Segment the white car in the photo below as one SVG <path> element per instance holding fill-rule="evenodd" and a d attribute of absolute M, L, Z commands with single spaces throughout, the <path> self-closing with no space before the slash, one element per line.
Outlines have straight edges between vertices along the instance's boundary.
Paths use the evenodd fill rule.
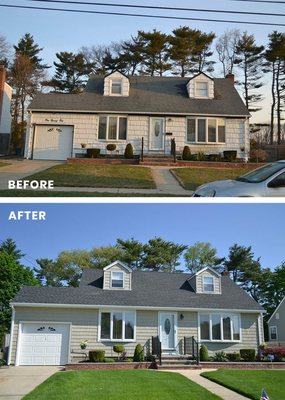
<path fill-rule="evenodd" d="M 216 181 L 199 186 L 192 195 L 192 197 L 285 197 L 285 160 L 282 160 L 270 163 L 233 180 L 228 180 Z"/>

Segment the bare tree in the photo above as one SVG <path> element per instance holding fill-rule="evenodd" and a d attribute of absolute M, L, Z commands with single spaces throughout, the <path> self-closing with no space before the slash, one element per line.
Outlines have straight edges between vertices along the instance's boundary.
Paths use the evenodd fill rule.
<path fill-rule="evenodd" d="M 6 39 L 6 37 L 2 35 L 0 35 L 0 64 L 4 64 L 7 65 L 7 60 L 10 56 L 11 50 L 11 46 Z"/>
<path fill-rule="evenodd" d="M 228 30 L 224 32 L 224 34 L 220 36 L 217 40 L 216 45 L 216 50 L 218 54 L 219 61 L 222 63 L 223 69 L 223 75 L 225 76 L 229 73 L 233 73 L 234 62 L 236 54 L 237 48 L 237 44 L 240 38 L 241 32 L 237 29 L 231 29 L 233 30 Z"/>

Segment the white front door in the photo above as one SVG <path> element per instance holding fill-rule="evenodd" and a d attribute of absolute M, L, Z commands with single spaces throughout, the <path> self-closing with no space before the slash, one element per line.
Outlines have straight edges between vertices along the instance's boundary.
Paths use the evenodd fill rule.
<path fill-rule="evenodd" d="M 162 346 L 162 351 L 165 352 L 172 352 L 175 350 L 176 344 L 176 314 L 170 313 L 161 313 L 160 316 L 160 339 Z"/>
<path fill-rule="evenodd" d="M 63 365 L 68 362 L 69 342 L 69 324 L 38 323 L 24 323 L 21 325 L 20 340 L 20 350 L 19 365 Z"/>
<path fill-rule="evenodd" d="M 152 150 L 163 150 L 164 148 L 164 118 L 156 117 L 158 118 L 151 118 L 150 129 L 150 142 L 149 149 Z"/>

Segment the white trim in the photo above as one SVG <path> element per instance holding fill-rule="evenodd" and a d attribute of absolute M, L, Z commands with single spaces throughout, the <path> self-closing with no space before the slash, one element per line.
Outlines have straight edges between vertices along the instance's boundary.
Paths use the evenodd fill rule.
<path fill-rule="evenodd" d="M 200 80 L 202 81 L 198 80 L 195 80 L 194 83 L 194 98 L 197 99 L 210 99 L 209 94 L 209 83 L 208 79 L 207 81 Z M 200 96 L 196 95 L 197 89 L 198 89 L 197 86 L 198 84 L 202 84 L 200 83 L 206 84 L 207 88 L 207 92 L 206 96 Z"/>
<path fill-rule="evenodd" d="M 12 348 L 13 343 L 14 329 L 15 311 L 15 309 L 13 305 L 12 308 L 12 312 L 11 325 L 10 336 L 9 351 L 8 356 L 7 365 L 9 365 L 11 364 Z"/>
<path fill-rule="evenodd" d="M 126 265 L 126 264 L 122 262 L 117 260 L 117 261 L 114 262 L 110 264 L 103 268 L 103 271 L 106 271 L 114 266 L 118 264 L 122 267 L 126 269 L 128 272 L 132 272 L 132 269 Z"/>
<path fill-rule="evenodd" d="M 136 311 L 132 311 L 134 316 L 134 338 L 132 339 L 115 339 L 112 337 L 113 329 L 113 313 L 116 312 L 120 312 L 123 314 L 122 337 L 126 336 L 125 335 L 125 313 L 127 313 L 131 311 L 125 308 L 123 308 L 114 310 L 111 308 L 109 309 L 103 310 L 99 309 L 98 318 L 98 334 L 97 341 L 101 343 L 111 342 L 130 343 L 136 342 Z M 110 338 L 108 339 L 101 339 L 101 316 L 102 312 L 105 313 L 110 313 Z"/>
<path fill-rule="evenodd" d="M 160 311 L 162 310 L 177 311 L 178 308 L 181 311 L 193 311 L 200 312 L 198 311 L 225 312 L 233 312 L 233 313 L 237 312 L 246 314 L 251 313 L 259 314 L 260 312 L 265 313 L 265 311 L 255 310 L 233 309 L 221 309 L 201 308 L 179 307 L 169 307 L 137 306 L 123 306 L 124 310 L 155 310 Z M 21 307 L 28 307 L 51 308 L 79 308 L 100 309 L 98 308 L 107 309 L 122 309 L 122 306 L 113 305 L 103 305 L 97 304 L 99 305 L 71 304 L 64 304 L 42 303 L 21 303 L 11 302 L 10 305 Z"/>
<path fill-rule="evenodd" d="M 160 340 L 161 342 L 162 332 L 162 317 L 163 315 L 172 314 L 174 318 L 173 317 L 174 327 L 173 337 L 174 343 L 174 347 L 169 349 L 166 349 L 166 354 L 168 350 L 175 350 L 176 352 L 176 347 L 178 343 L 178 327 L 177 316 L 177 312 L 158 312 L 158 331 Z M 163 353 L 163 348 L 162 351 Z"/>
<path fill-rule="evenodd" d="M 242 333 L 241 320 L 241 316 L 239 313 L 229 312 L 222 312 L 216 311 L 218 312 L 213 312 L 205 313 L 207 312 L 198 313 L 198 342 L 215 343 L 241 343 L 242 341 Z M 220 328 L 221 338 L 223 338 L 223 324 L 222 322 L 223 316 L 230 316 L 231 320 L 230 319 L 231 331 L 231 336 L 233 336 L 232 317 L 232 316 L 236 316 L 238 317 L 239 327 L 239 335 L 240 339 L 239 340 L 219 339 L 212 339 L 212 315 L 216 315 L 220 315 L 221 318 L 220 323 Z M 209 329 L 210 339 L 202 339 L 201 337 L 200 316 L 203 315 L 209 315 Z"/>
<path fill-rule="evenodd" d="M 98 142 L 110 142 L 123 143 L 127 141 L 128 139 L 128 116 L 125 114 L 120 115 L 117 113 L 109 114 L 105 114 L 101 113 L 99 114 L 98 115 L 97 134 L 97 138 Z M 109 138 L 109 122 L 110 118 L 116 118 L 116 138 L 114 139 Z M 124 119 L 122 118 L 126 119 L 126 138 L 124 139 L 120 139 L 119 136 L 120 119 Z M 105 138 L 99 138 L 100 120 L 101 116 L 102 117 L 106 118 L 106 125 Z M 116 95 L 111 95 L 114 96 Z"/>
<path fill-rule="evenodd" d="M 26 321 L 19 321 L 18 326 L 18 334 L 17 347 L 15 361 L 15 366 L 19 366 L 20 355 L 21 351 L 21 342 L 23 333 L 22 330 L 22 326 L 25 324 L 42 324 L 40 323 L 47 324 L 54 324 L 69 325 L 68 349 L 68 354 L 67 363 L 71 362 L 70 361 L 71 345 L 71 332 L 72 322 L 50 321 L 40 320 L 42 321 L 30 321 L 32 320 Z"/>
<path fill-rule="evenodd" d="M 113 78 L 110 78 L 110 91 L 109 95 L 111 96 L 118 97 L 122 97 L 123 85 L 123 78 L 115 78 L 115 76 L 113 80 Z M 113 83 L 116 83 L 114 82 L 119 83 L 120 87 L 120 93 L 113 93 L 112 91 L 113 87 Z"/>
<path fill-rule="evenodd" d="M 211 294 L 215 293 L 215 284 L 214 277 L 211 275 L 207 275 L 209 276 L 205 276 L 201 277 L 203 278 L 202 286 L 203 284 L 203 293 L 208 294 L 206 293 Z M 213 285 L 213 290 L 205 290 L 205 285 L 210 285 L 209 284 L 205 284 L 205 278 L 211 278 L 212 280 L 212 284 L 210 284 L 212 287 Z"/>
<path fill-rule="evenodd" d="M 192 116 L 188 115 L 190 116 L 186 116 L 186 137 L 185 139 L 186 143 L 200 145 L 225 145 L 227 141 L 226 138 L 226 118 L 224 117 L 214 117 L 210 115 L 204 116 Z M 209 123 L 209 119 L 215 119 L 216 123 L 215 125 L 216 129 L 216 141 L 209 141 L 208 138 L 209 131 L 208 128 Z M 199 141 L 198 138 L 198 120 L 205 120 L 205 141 Z M 189 141 L 188 138 L 188 125 L 187 121 L 190 120 L 194 120 L 195 122 L 195 137 L 194 141 Z M 219 119 L 224 121 L 225 131 L 225 141 L 221 142 L 219 140 L 218 123 Z"/>
<path fill-rule="evenodd" d="M 269 340 L 272 341 L 278 341 L 278 330 L 276 325 L 272 326 L 269 326 Z M 276 339 L 273 339 L 271 336 L 271 329 L 274 328 L 275 328 L 276 332 Z"/>
<path fill-rule="evenodd" d="M 221 277 L 221 274 L 219 273 L 211 267 L 205 267 L 194 274 L 196 275 L 194 276 L 197 276 L 202 273 L 209 270 L 210 271 L 219 277 Z"/>
<path fill-rule="evenodd" d="M 115 289 L 113 290 L 120 289 L 125 289 L 125 272 L 121 271 L 111 271 L 110 288 L 111 289 Z M 122 279 L 123 285 L 119 287 L 113 286 L 113 278 L 113 274 L 121 274 L 123 275 Z M 121 279 L 114 279 L 115 280 L 120 280 L 121 282 Z"/>
<path fill-rule="evenodd" d="M 285 295 L 284 297 L 276 308 L 271 316 L 268 321 L 268 325 L 269 323 L 273 317 L 279 309 L 285 300 Z"/>

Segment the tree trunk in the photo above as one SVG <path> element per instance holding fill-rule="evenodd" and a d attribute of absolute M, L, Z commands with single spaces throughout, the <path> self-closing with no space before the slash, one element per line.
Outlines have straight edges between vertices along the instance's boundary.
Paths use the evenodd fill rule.
<path fill-rule="evenodd" d="M 271 91 L 272 97 L 271 112 L 270 131 L 270 144 L 272 145 L 274 142 L 274 114 L 276 101 L 275 94 L 275 64 L 273 61 L 272 66 L 272 80 Z"/>

